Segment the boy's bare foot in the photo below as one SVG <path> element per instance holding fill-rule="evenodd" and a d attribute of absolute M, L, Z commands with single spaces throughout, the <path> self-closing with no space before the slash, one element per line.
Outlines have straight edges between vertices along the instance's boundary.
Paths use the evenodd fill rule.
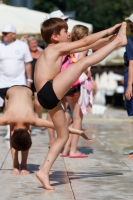
<path fill-rule="evenodd" d="M 18 161 L 14 161 L 13 166 L 13 168 L 11 172 L 10 173 L 10 174 L 19 175 L 20 174 L 19 167 L 19 162 Z"/>
<path fill-rule="evenodd" d="M 27 170 L 25 169 L 22 169 L 20 173 L 20 175 L 27 175 L 31 173 Z"/>
<path fill-rule="evenodd" d="M 17 168 L 14 167 L 12 171 L 9 173 L 15 175 L 19 175 L 20 174 L 19 167 Z"/>
<path fill-rule="evenodd" d="M 27 164 L 26 166 L 22 165 L 21 166 L 21 170 L 20 174 L 23 175 L 27 175 L 31 173 L 27 170 Z"/>
<path fill-rule="evenodd" d="M 50 190 L 55 190 L 55 188 L 50 185 L 49 179 L 49 175 L 45 173 L 40 170 L 36 173 L 36 176 L 42 184 L 45 189 Z"/>
<path fill-rule="evenodd" d="M 127 25 L 126 22 L 123 22 L 120 29 L 119 30 L 119 31 L 116 38 L 118 42 L 118 47 L 121 46 L 123 46 L 127 44 L 126 30 Z"/>
<path fill-rule="evenodd" d="M 20 174 L 23 175 L 27 175 L 31 173 L 29 171 L 25 169 L 26 170 L 22 169 L 24 170 L 21 170 Z"/>

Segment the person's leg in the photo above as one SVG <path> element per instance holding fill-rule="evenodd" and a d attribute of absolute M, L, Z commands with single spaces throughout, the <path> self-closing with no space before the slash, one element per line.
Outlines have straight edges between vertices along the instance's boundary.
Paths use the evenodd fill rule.
<path fill-rule="evenodd" d="M 66 109 L 65 113 L 68 124 L 69 125 L 71 125 L 73 122 L 73 120 L 71 116 L 67 110 Z"/>
<path fill-rule="evenodd" d="M 20 174 L 22 175 L 26 175 L 30 173 L 27 169 L 27 161 L 29 150 L 25 150 L 27 151 L 21 151 L 22 160 L 21 161 L 21 170 Z"/>
<path fill-rule="evenodd" d="M 11 174 L 17 175 L 20 174 L 19 167 L 18 155 L 18 151 L 17 151 L 13 148 L 11 146 L 11 151 L 13 162 L 13 171 L 12 169 Z"/>
<path fill-rule="evenodd" d="M 78 99 L 75 103 L 75 105 L 73 111 L 73 128 L 80 129 L 78 130 L 82 129 L 82 121 L 83 117 L 80 107 L 78 103 Z M 77 150 L 78 146 L 79 136 L 77 135 L 72 135 L 71 142 L 71 146 L 69 156 L 72 157 L 80 156 L 81 157 L 89 157 L 79 151 Z"/>
<path fill-rule="evenodd" d="M 69 137 L 66 143 L 62 152 L 61 157 L 65 157 L 69 156 L 70 149 L 71 145 L 71 142 L 72 134 L 69 133 Z M 72 127 L 72 123 L 71 125 L 68 127 Z"/>
<path fill-rule="evenodd" d="M 64 147 L 63 151 L 61 155 L 61 157 L 67 157 L 69 154 L 71 144 L 71 140 L 72 134 L 69 133 L 69 138 L 66 143 Z M 69 127 L 70 127 L 74 128 L 73 127 L 72 121 L 73 122 L 72 118 L 68 112 L 67 107 L 66 105 L 66 108 L 65 113 L 66 117 Z M 65 105 L 69 104 L 68 103 L 65 97 Z"/>
<path fill-rule="evenodd" d="M 7 140 L 11 139 L 10 138 L 10 126 L 9 125 L 5 126 L 7 127 L 7 133 L 4 138 Z M 5 103 L 4 112 L 5 112 L 7 105 L 7 100 L 4 95 Z M 6 93 L 5 94 L 6 96 Z"/>
<path fill-rule="evenodd" d="M 50 110 L 49 109 L 49 113 L 54 124 L 55 128 L 57 132 L 57 137 L 49 150 L 49 151 L 43 164 L 39 171 L 38 171 L 36 175 L 37 177 L 45 188 L 50 190 L 54 190 L 54 187 L 51 186 L 49 180 L 49 173 L 52 166 L 54 162 L 58 156 L 62 149 L 68 138 L 68 133 L 69 135 L 68 128 L 68 124 L 63 110 L 62 109 L 60 102 L 54 109 Z"/>
<path fill-rule="evenodd" d="M 73 114 L 73 126 L 71 127 L 81 130 L 82 126 L 82 121 L 83 117 L 80 107 L 78 103 L 79 95 L 80 97 L 80 92 L 77 92 L 77 94 L 76 92 L 72 98 L 71 97 L 67 97 L 67 99 L 72 110 Z M 77 150 L 78 145 L 79 137 L 78 135 L 72 135 L 71 140 L 71 145 L 70 149 L 69 156 L 80 156 L 81 154 L 82 153 Z M 83 153 L 82 156 L 85 156 Z"/>
<path fill-rule="evenodd" d="M 98 63 L 105 58 L 109 54 L 118 47 L 125 45 L 127 43 L 126 32 L 126 23 L 123 22 L 121 27 L 118 33 L 116 38 L 111 42 L 105 46 L 98 50 L 92 54 L 81 59 L 75 63 L 70 67 L 67 68 L 60 73 L 54 78 L 53 83 L 53 88 L 58 98 L 59 99 L 61 100 L 71 87 L 73 84 L 85 70 L 86 69 L 90 66 L 92 66 L 97 63 Z"/>
<path fill-rule="evenodd" d="M 34 93 L 34 104 L 35 110 L 39 118 L 42 118 L 43 108 L 38 101 L 37 97 L 37 93 L 35 91 Z M 41 130 L 44 130 L 45 128 L 46 127 L 41 127 Z"/>
<path fill-rule="evenodd" d="M 37 93 L 34 93 L 35 100 L 34 98 L 34 100 L 35 110 L 39 118 L 42 118 L 43 107 L 40 105 L 37 99 Z"/>
<path fill-rule="evenodd" d="M 11 126 L 10 129 L 10 148 L 13 162 L 13 171 L 12 169 L 11 174 L 17 175 L 20 174 L 19 167 L 18 153 L 18 151 L 13 148 L 12 149 L 11 140 Z"/>
<path fill-rule="evenodd" d="M 72 135 L 70 134 L 69 133 L 69 138 L 65 145 L 62 153 L 61 156 L 64 157 L 69 155 L 71 144 Z M 74 100 L 73 102 L 74 97 L 68 97 L 67 95 L 66 99 L 69 104 L 72 111 L 73 111 L 74 105 Z M 73 124 L 71 126 L 73 129 Z"/>
<path fill-rule="evenodd" d="M 53 129 L 49 128 L 47 128 L 49 137 L 49 149 L 54 142 L 56 138 L 55 135 L 55 131 Z M 47 118 L 47 120 L 52 122 L 51 118 L 48 112 L 47 114 L 46 120 Z"/>
<path fill-rule="evenodd" d="M 62 101 L 61 99 L 61 104 L 63 107 L 63 109 L 65 113 L 68 124 L 68 125 L 72 124 L 73 120 L 70 114 L 69 115 L 69 110 L 67 109 L 68 105 L 68 103 L 66 97 L 63 97 Z"/>
<path fill-rule="evenodd" d="M 66 102 L 66 97 L 63 97 L 61 101 L 61 103 L 63 107 L 64 111 L 66 111 L 67 101 Z"/>

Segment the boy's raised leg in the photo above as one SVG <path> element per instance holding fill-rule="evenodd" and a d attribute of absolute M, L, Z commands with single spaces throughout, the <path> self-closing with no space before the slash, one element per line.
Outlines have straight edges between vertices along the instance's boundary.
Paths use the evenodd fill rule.
<path fill-rule="evenodd" d="M 54 190 L 55 188 L 50 185 L 49 177 L 49 173 L 52 166 L 54 162 L 60 153 L 62 149 L 68 138 L 69 133 L 68 130 L 68 125 L 64 112 L 61 107 L 60 102 L 55 108 L 49 111 L 49 113 L 55 126 L 55 128 L 57 132 L 57 137 L 49 150 L 49 151 L 43 164 L 39 171 L 36 174 L 37 177 L 40 181 L 44 187 L 46 189 L 50 190 Z"/>

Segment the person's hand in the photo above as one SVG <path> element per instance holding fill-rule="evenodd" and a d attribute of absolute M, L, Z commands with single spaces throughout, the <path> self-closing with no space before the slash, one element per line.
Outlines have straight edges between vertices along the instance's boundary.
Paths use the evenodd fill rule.
<path fill-rule="evenodd" d="M 19 39 L 22 41 L 23 41 L 27 40 L 28 36 L 29 35 L 24 35 Z"/>
<path fill-rule="evenodd" d="M 126 90 L 125 95 L 126 99 L 129 100 L 131 99 L 133 95 L 132 92 L 132 85 L 128 85 Z"/>
<path fill-rule="evenodd" d="M 31 88 L 31 84 L 33 83 L 27 81 L 27 85 L 30 89 Z"/>
<path fill-rule="evenodd" d="M 124 79 L 123 77 L 120 81 L 123 85 L 124 83 Z"/>
<path fill-rule="evenodd" d="M 89 138 L 88 137 L 84 132 L 80 135 L 84 138 L 84 139 L 90 141 L 88 142 L 93 142 L 93 140 Z"/>
<path fill-rule="evenodd" d="M 121 26 L 123 24 L 121 23 L 119 24 L 117 24 L 112 27 L 108 29 L 107 30 L 107 34 L 109 34 L 109 35 L 115 32 L 117 28 Z"/>

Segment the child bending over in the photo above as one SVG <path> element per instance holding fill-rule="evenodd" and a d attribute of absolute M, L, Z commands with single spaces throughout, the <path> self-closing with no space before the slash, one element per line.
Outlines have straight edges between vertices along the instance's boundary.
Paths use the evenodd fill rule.
<path fill-rule="evenodd" d="M 48 121 L 49 120 L 44 120 L 37 117 L 36 116 L 34 110 L 33 101 L 33 94 L 31 90 L 31 89 L 26 86 L 12 86 L 12 87 L 6 90 L 4 95 L 6 98 L 5 107 L 5 111 L 2 117 L 0 117 L 0 125 L 10 125 L 10 135 L 11 133 L 10 142 L 11 150 L 13 161 L 13 169 L 10 174 L 29 174 L 29 172 L 27 169 L 27 164 L 28 152 L 32 144 L 30 133 L 31 133 L 30 129 L 30 125 L 39 127 L 43 127 L 46 126 L 46 127 L 55 129 L 53 123 Z M 88 137 L 84 134 L 82 130 L 77 130 L 72 128 L 68 128 L 71 133 L 80 135 L 86 139 L 88 139 Z M 19 166 L 18 155 L 18 151 L 22 151 L 22 160 Z"/>

